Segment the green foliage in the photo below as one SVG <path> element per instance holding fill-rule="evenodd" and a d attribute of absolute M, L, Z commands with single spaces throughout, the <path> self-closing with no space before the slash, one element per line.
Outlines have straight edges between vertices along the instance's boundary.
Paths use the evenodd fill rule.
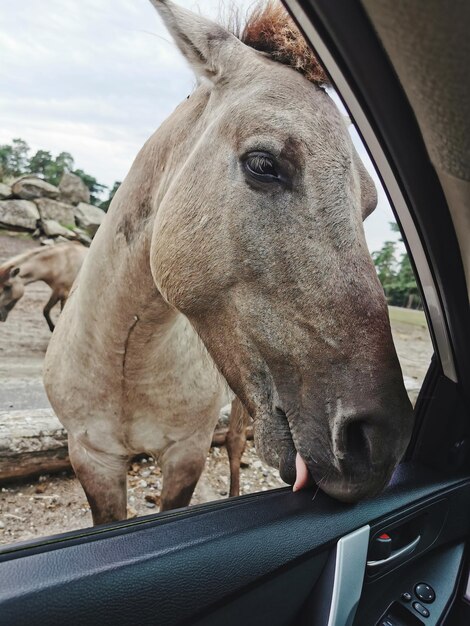
<path fill-rule="evenodd" d="M 108 198 L 100 203 L 100 208 L 104 210 L 106 213 L 109 208 L 111 202 L 120 185 L 121 185 L 121 181 L 115 181 L 109 193 L 109 194 Z"/>
<path fill-rule="evenodd" d="M 372 257 L 380 280 L 386 296 L 388 304 L 408 308 L 422 308 L 421 300 L 409 257 L 406 252 L 401 255 L 398 261 L 396 257 L 396 242 L 386 241 L 380 250 L 372 253 Z M 397 224 L 391 224 L 393 232 L 399 232 Z"/>
<path fill-rule="evenodd" d="M 387 291 L 395 279 L 397 262 L 395 257 L 396 253 L 396 243 L 391 241 L 386 241 L 380 250 L 372 253 L 372 257 L 381 283 L 387 296 Z"/>
<path fill-rule="evenodd" d="M 19 176 L 27 171 L 28 165 L 28 159 L 29 147 L 27 143 L 20 138 L 15 138 L 10 145 L 6 144 L 0 146 L 0 181 L 8 180 Z"/>
<path fill-rule="evenodd" d="M 401 260 L 395 286 L 394 295 L 395 299 L 401 303 L 400 306 L 404 306 L 407 308 L 422 308 L 421 300 L 411 264 L 408 254 L 404 253 L 401 258 Z"/>
<path fill-rule="evenodd" d="M 46 173 L 53 159 L 52 154 L 48 151 L 42 150 L 38 150 L 30 159 L 28 168 L 30 172 L 46 178 Z"/>
<path fill-rule="evenodd" d="M 28 171 L 33 174 L 37 175 L 54 185 L 58 185 L 62 176 L 65 171 L 72 171 L 74 163 L 73 157 L 67 152 L 61 152 L 57 157 L 53 157 L 49 151 L 39 150 L 29 159 Z"/>
<path fill-rule="evenodd" d="M 48 150 L 38 150 L 33 156 L 29 157 L 30 148 L 24 140 L 17 138 L 10 144 L 0 145 L 0 182 L 4 182 L 25 174 L 35 174 L 57 187 L 64 172 L 72 172 L 81 178 L 90 191 L 90 196 L 92 204 L 100 204 L 99 196 L 108 187 L 98 182 L 96 178 L 80 169 L 74 169 L 74 159 L 70 153 L 63 151 L 54 157 Z"/>
<path fill-rule="evenodd" d="M 8 179 L 11 175 L 11 155 L 12 147 L 8 145 L 0 145 L 0 177 L 1 181 L 8 181 Z"/>

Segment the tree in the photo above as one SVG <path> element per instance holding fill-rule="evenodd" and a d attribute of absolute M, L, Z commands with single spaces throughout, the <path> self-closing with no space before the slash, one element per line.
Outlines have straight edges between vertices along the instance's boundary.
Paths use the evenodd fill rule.
<path fill-rule="evenodd" d="M 399 299 L 400 304 L 398 305 L 408 308 L 422 308 L 420 296 L 413 271 L 409 257 L 407 253 L 404 253 L 401 258 L 400 266 L 396 278 L 396 298 Z"/>
<path fill-rule="evenodd" d="M 100 208 L 102 208 L 106 213 L 109 208 L 111 202 L 120 185 L 121 185 L 121 181 L 115 181 L 109 193 L 108 198 L 100 203 Z"/>
<path fill-rule="evenodd" d="M 386 241 L 380 250 L 372 253 L 372 258 L 374 262 L 379 279 L 383 287 L 383 288 L 388 301 L 391 295 L 390 291 L 395 281 L 396 275 L 396 266 L 397 264 L 395 254 L 396 243 L 392 241 Z"/>
<path fill-rule="evenodd" d="M 74 169 L 74 159 L 70 153 L 63 151 L 54 157 L 49 151 L 40 149 L 29 159 L 29 153 L 30 149 L 27 143 L 20 138 L 14 138 L 11 144 L 0 145 L 0 181 L 8 181 L 24 174 L 34 174 L 57 187 L 64 172 L 72 172 L 81 178 L 90 191 L 91 202 L 98 205 L 100 201 L 99 197 L 107 187 L 98 182 L 96 178 L 80 169 Z"/>
<path fill-rule="evenodd" d="M 28 168 L 31 173 L 46 178 L 46 173 L 52 162 L 53 158 L 49 151 L 42 150 L 38 150 L 30 159 Z"/>
<path fill-rule="evenodd" d="M 58 186 L 62 177 L 65 172 L 69 172 L 73 169 L 74 163 L 73 157 L 68 152 L 61 152 L 58 156 L 53 159 L 47 166 L 44 173 L 45 180 L 53 185 Z"/>
<path fill-rule="evenodd" d="M 418 308 L 422 309 L 421 297 L 419 292 L 411 262 L 408 254 L 405 252 L 401 257 L 400 264 L 397 275 L 396 285 L 397 297 L 400 296 L 401 306 L 408 308 Z M 390 225 L 392 232 L 400 233 L 399 242 L 403 243 L 403 239 L 398 224 L 391 221 Z"/>
<path fill-rule="evenodd" d="M 57 186 L 58 185 L 63 174 L 72 170 L 74 165 L 74 160 L 71 154 L 67 152 L 61 152 L 58 156 L 54 158 L 49 151 L 42 150 L 38 150 L 32 158 L 30 159 L 28 168 L 29 172 L 40 176 L 50 183 Z"/>
<path fill-rule="evenodd" d="M 55 164 L 57 168 L 62 170 L 62 174 L 65 171 L 72 171 L 74 164 L 74 160 L 71 154 L 67 152 L 61 152 L 55 159 Z"/>
<path fill-rule="evenodd" d="M 16 138 L 12 140 L 11 166 L 13 175 L 15 176 L 19 176 L 24 173 L 27 168 L 28 162 L 28 154 L 30 149 L 28 145 L 25 141 L 20 138 Z"/>
<path fill-rule="evenodd" d="M 374 262 L 379 279 L 383 287 L 387 300 L 388 304 L 398 306 L 410 308 L 422 308 L 420 296 L 409 257 L 406 252 L 401 255 L 400 262 L 396 258 L 396 248 L 397 242 L 390 241 L 386 241 L 380 250 L 372 253 L 372 257 Z M 398 226 L 394 223 L 390 224 L 394 232 L 399 232 Z"/>
<path fill-rule="evenodd" d="M 7 179 L 12 176 L 11 169 L 11 160 L 12 146 L 5 144 L 0 146 L 0 180 L 3 181 Z"/>
<path fill-rule="evenodd" d="M 28 154 L 30 149 L 27 143 L 20 138 L 15 138 L 10 145 L 6 144 L 0 146 L 0 179 L 3 180 L 20 176 L 27 171 L 28 163 Z"/>

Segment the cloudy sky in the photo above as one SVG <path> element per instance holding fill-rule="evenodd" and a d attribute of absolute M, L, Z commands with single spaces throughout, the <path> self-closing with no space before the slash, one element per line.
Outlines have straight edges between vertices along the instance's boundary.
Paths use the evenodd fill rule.
<path fill-rule="evenodd" d="M 41 148 L 56 154 L 62 151 L 70 152 L 75 157 L 75 164 L 109 186 L 116 180 L 123 180 L 139 148 L 175 107 L 193 88 L 194 80 L 191 72 L 177 50 L 148 0 L 0 0 L 0 143 L 8 143 L 17 136 L 27 141 L 33 151 Z M 366 222 L 366 230 L 371 250 L 378 249 L 384 240 L 396 238 L 390 231 L 388 224 L 393 218 L 384 195 L 381 191 L 379 207 Z M 220 16 L 220 4 L 230 5 L 232 0 L 177 0 L 180 4 L 214 18 Z M 253 0 L 233 0 L 235 6 L 248 7 Z M 365 151 L 359 147 L 360 155 L 366 158 Z"/>

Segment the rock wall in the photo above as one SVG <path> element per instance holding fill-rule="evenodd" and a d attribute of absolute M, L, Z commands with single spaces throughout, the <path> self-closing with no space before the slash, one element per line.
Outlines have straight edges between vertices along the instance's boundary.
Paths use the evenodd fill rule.
<path fill-rule="evenodd" d="M 78 240 L 84 244 L 89 245 L 106 214 L 99 208 L 90 204 L 90 192 L 79 176 L 65 172 L 57 188 L 38 177 L 33 175 L 22 176 L 8 185 L 0 182 L 0 229 L 14 230 L 30 232 L 33 237 L 51 241 Z"/>

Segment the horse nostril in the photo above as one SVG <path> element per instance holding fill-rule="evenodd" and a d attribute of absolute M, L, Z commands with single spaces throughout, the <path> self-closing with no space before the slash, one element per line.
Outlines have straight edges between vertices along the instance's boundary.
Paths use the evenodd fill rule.
<path fill-rule="evenodd" d="M 350 422 L 344 426 L 345 431 L 344 436 L 345 452 L 347 456 L 363 463 L 369 463 L 371 458 L 370 441 L 368 435 L 369 426 L 363 419 Z"/>

